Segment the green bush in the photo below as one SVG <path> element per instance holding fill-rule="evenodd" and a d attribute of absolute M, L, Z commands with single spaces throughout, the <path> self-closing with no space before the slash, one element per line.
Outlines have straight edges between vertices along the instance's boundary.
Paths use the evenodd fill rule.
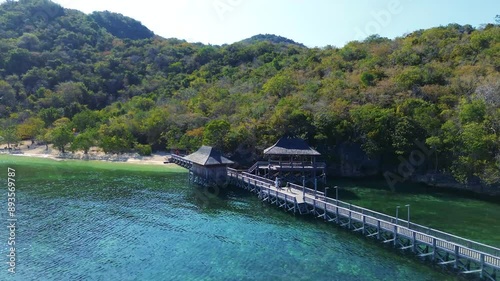
<path fill-rule="evenodd" d="M 136 144 L 135 147 L 136 151 L 142 156 L 151 156 L 152 152 L 152 149 L 150 145 L 146 144 L 147 145 L 140 144 Z"/>

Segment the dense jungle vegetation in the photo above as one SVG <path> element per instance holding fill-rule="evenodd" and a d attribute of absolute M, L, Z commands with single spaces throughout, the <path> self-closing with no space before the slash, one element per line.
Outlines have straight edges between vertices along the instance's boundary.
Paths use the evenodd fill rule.
<path fill-rule="evenodd" d="M 357 147 L 370 159 L 379 159 L 377 171 L 396 166 L 422 144 L 435 152 L 418 170 L 421 174 L 431 171 L 451 174 L 461 182 L 476 180 L 486 185 L 499 184 L 500 177 L 500 25 L 491 23 L 480 27 L 454 24 L 413 32 L 392 40 L 373 35 L 361 42 L 353 41 L 341 48 L 330 46 L 311 48 L 279 36 L 260 35 L 229 45 L 218 46 L 161 38 L 133 19 L 109 12 L 97 12 L 87 15 L 78 11 L 66 9 L 47 0 L 8 1 L 0 6 L 0 101 L 1 135 L 4 143 L 15 143 L 22 139 L 51 143 L 60 150 L 87 151 L 94 145 L 111 154 L 138 151 L 146 155 L 152 150 L 178 149 L 195 150 L 203 143 L 217 146 L 236 159 L 253 161 L 260 151 L 284 135 L 300 136 L 320 151 L 335 168 L 343 161 L 339 146 Z"/>

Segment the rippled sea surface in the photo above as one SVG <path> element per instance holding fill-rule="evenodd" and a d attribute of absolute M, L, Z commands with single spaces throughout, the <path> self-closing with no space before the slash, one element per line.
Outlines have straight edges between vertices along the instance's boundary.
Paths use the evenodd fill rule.
<path fill-rule="evenodd" d="M 201 197 L 198 188 L 187 185 L 187 174 L 183 172 L 168 172 L 159 167 L 153 170 L 128 168 L 122 169 L 115 164 L 104 169 L 69 163 L 38 162 L 31 164 L 26 161 L 14 164 L 12 158 L 0 159 L 0 179 L 3 184 L 0 208 L 6 209 L 6 171 L 8 166 L 16 168 L 17 191 L 16 274 L 7 273 L 7 227 L 0 227 L 0 240 L 3 260 L 0 270 L 0 280 L 407 280 L 454 280 L 453 276 L 439 272 L 413 258 L 408 258 L 366 239 L 319 220 L 303 218 L 262 203 L 252 194 L 231 188 L 215 197 Z M 6 210 L 0 210 L 2 223 L 6 225 Z"/>

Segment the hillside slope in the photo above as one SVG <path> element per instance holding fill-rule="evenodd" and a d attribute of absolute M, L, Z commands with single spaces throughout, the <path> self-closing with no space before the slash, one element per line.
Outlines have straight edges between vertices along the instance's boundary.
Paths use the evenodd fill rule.
<path fill-rule="evenodd" d="M 251 163 L 264 148 L 284 134 L 301 136 L 321 152 L 337 174 L 348 176 L 361 176 L 392 171 L 391 180 L 403 181 L 416 174 L 444 172 L 463 182 L 478 182 L 485 185 L 498 183 L 500 178 L 500 26 L 491 24 L 479 29 L 454 24 L 415 32 L 393 40 L 372 36 L 361 42 L 352 42 L 341 48 L 308 48 L 284 38 L 269 35 L 224 46 L 193 44 L 177 39 L 155 37 L 135 21 L 127 20 L 130 24 L 116 30 L 116 20 L 106 28 L 93 16 L 66 9 L 46 0 L 25 1 L 0 4 L 0 116 L 3 130 L 1 134 L 6 141 L 13 142 L 20 138 L 50 141 L 59 146 L 79 150 L 95 144 L 110 152 L 122 152 L 134 149 L 146 152 L 150 149 L 179 148 L 193 150 L 203 143 L 218 146 L 242 162 Z M 420 160 L 415 157 L 422 147 L 434 150 Z M 74 140 L 73 129 L 80 134 Z M 403 168 L 401 163 L 414 163 Z"/>

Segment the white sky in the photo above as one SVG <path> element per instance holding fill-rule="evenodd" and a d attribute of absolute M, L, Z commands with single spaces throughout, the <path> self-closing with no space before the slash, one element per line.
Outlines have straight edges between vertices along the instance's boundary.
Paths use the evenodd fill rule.
<path fill-rule="evenodd" d="M 165 0 L 144 0 L 140 1 L 122 0 L 52 0 L 66 8 L 73 8 L 87 13 L 106 10 L 123 14 L 140 21 L 156 34 L 167 38 L 174 37 L 192 42 L 199 42 L 219 45 L 225 43 L 229 44 L 255 35 L 269 33 L 283 36 L 311 47 L 331 45 L 340 47 L 349 41 L 363 39 L 367 36 L 376 33 L 382 36 L 393 38 L 417 30 L 451 23 L 470 24 L 477 27 L 481 24 L 494 22 L 495 15 L 500 13 L 500 1 L 496 0 L 471 1 L 457 0 L 381 0 L 377 1 L 363 0 Z"/>

